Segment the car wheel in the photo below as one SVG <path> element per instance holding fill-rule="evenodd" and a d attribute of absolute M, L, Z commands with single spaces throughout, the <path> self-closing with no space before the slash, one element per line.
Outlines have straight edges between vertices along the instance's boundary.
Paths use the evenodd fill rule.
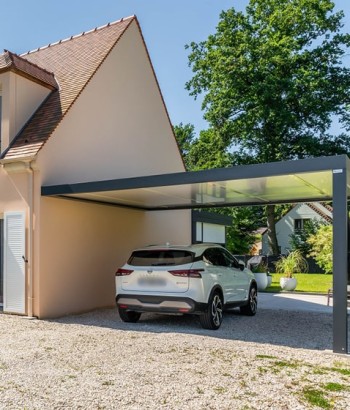
<path fill-rule="evenodd" d="M 256 287 L 252 286 L 249 291 L 249 295 L 247 304 L 243 306 L 240 307 L 240 313 L 246 315 L 250 316 L 254 316 L 256 314 L 257 310 L 258 299 L 257 296 L 257 291 Z"/>
<path fill-rule="evenodd" d="M 209 301 L 208 307 L 206 311 L 200 315 L 200 322 L 203 328 L 213 330 L 217 330 L 221 325 L 223 318 L 223 303 L 221 295 L 217 292 L 214 292 Z"/>
<path fill-rule="evenodd" d="M 118 307 L 119 316 L 123 322 L 134 323 L 135 323 L 140 319 L 141 313 L 133 311 L 130 311 L 123 308 L 120 308 Z"/>

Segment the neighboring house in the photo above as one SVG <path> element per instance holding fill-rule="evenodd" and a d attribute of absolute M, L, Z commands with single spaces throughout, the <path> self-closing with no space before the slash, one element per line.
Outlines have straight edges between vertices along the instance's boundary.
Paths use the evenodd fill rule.
<path fill-rule="evenodd" d="M 4 312 L 47 318 L 114 305 L 115 292 L 114 275 L 117 267 L 124 263 L 131 249 L 150 243 L 164 243 L 170 241 L 188 244 L 191 240 L 191 212 L 187 210 L 150 212 L 89 202 L 41 197 L 41 186 L 179 172 L 185 170 L 168 115 L 137 19 L 133 16 L 21 55 L 6 51 L 0 56 L 1 148 L 0 191 L 0 226 L 1 276 L 4 284 L 0 289 Z"/>
<path fill-rule="evenodd" d="M 332 209 L 330 206 L 317 202 L 312 203 L 301 203 L 293 205 L 291 209 L 276 223 L 276 232 L 281 255 L 290 252 L 290 235 L 303 229 L 306 221 L 315 220 L 327 223 L 332 223 Z M 265 255 L 269 254 L 267 230 L 262 234 L 262 246 L 261 253 Z"/>

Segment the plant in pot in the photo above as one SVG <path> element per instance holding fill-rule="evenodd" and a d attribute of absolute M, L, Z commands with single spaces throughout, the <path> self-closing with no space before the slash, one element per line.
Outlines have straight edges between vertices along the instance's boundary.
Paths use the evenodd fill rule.
<path fill-rule="evenodd" d="M 268 273 L 268 267 L 266 263 L 260 262 L 259 264 L 251 268 L 256 280 L 258 289 L 260 291 L 266 289 L 267 286 L 269 286 Z"/>
<path fill-rule="evenodd" d="M 275 263 L 276 269 L 276 273 L 281 273 L 285 275 L 280 280 L 280 285 L 283 290 L 291 291 L 296 289 L 297 284 L 297 280 L 294 275 L 296 273 L 305 272 L 308 270 L 308 266 L 307 262 L 299 250 L 291 251 L 287 256 L 282 256 L 280 260 Z"/>

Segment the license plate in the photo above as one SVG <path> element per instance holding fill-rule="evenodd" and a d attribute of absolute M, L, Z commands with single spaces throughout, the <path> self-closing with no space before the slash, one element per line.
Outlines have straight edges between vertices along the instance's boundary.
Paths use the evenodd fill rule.
<path fill-rule="evenodd" d="M 164 286 L 166 285 L 166 281 L 163 279 L 159 278 L 155 278 L 149 277 L 151 278 L 146 277 L 148 278 L 141 278 L 138 280 L 138 284 L 142 286 L 151 286 L 149 285 L 158 286 Z"/>

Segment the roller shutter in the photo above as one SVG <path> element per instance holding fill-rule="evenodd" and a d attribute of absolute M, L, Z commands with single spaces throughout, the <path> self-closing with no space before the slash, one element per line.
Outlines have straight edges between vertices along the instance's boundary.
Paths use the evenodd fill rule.
<path fill-rule="evenodd" d="M 10 313 L 25 314 L 25 212 L 8 212 L 4 214 L 4 301 L 4 311 Z"/>

